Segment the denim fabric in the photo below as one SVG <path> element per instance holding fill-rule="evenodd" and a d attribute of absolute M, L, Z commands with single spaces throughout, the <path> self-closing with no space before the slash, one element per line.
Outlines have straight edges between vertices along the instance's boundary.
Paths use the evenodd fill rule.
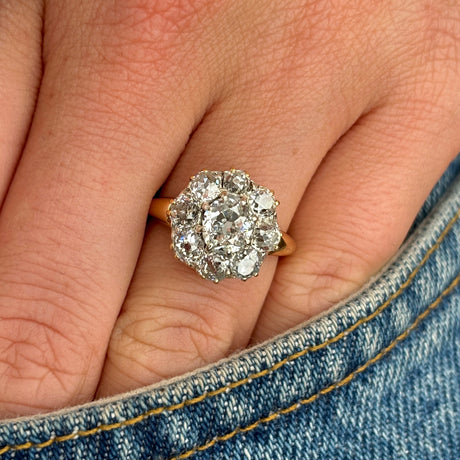
<path fill-rule="evenodd" d="M 423 208 L 406 242 L 392 262 L 361 291 L 326 314 L 261 345 L 189 375 L 113 398 L 43 416 L 7 421 L 0 424 L 0 459 L 96 459 L 359 459 L 458 459 L 460 451 L 459 375 L 460 277 L 460 162 L 458 158 L 443 177 Z"/>

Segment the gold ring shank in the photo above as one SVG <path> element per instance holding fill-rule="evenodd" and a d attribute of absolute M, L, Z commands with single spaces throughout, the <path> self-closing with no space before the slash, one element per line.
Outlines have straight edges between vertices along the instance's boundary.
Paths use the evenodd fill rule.
<path fill-rule="evenodd" d="M 149 211 L 149 215 L 169 225 L 168 218 L 168 210 L 170 205 L 174 199 L 170 198 L 154 198 L 151 203 Z M 293 238 L 284 232 L 282 232 L 282 236 L 278 248 L 274 251 L 269 254 L 271 255 L 282 256 L 286 256 L 292 254 L 296 248 L 296 244 Z"/>

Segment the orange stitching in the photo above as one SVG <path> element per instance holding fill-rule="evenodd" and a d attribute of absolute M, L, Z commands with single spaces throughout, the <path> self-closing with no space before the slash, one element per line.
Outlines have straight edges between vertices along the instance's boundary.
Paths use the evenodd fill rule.
<path fill-rule="evenodd" d="M 194 398 L 172 405 L 151 409 L 137 416 L 124 421 L 111 424 L 101 424 L 91 429 L 81 430 L 65 435 L 54 437 L 40 443 L 24 442 L 26 443 L 15 445 L 7 445 L 0 449 L 0 456 L 11 450 L 19 451 L 34 448 L 38 449 L 79 437 L 87 437 L 99 432 L 110 431 L 125 426 L 134 425 L 151 416 L 160 414 L 166 411 L 174 411 L 190 405 L 193 405 L 206 399 L 220 394 L 245 384 L 253 380 L 264 376 L 275 371 L 283 366 L 287 363 L 307 354 L 321 349 L 339 340 L 349 333 L 357 329 L 360 325 L 365 323 L 376 317 L 381 312 L 406 289 L 434 251 L 436 251 L 447 234 L 455 223 L 460 217 L 460 208 L 449 222 L 434 244 L 427 252 L 423 258 L 404 283 L 399 288 L 396 292 L 389 297 L 386 301 L 367 317 L 362 318 L 348 328 L 337 335 L 320 344 L 308 347 L 285 358 L 269 368 L 250 375 L 243 379 L 226 385 L 218 389 L 203 394 Z"/>
<path fill-rule="evenodd" d="M 170 460 L 184 460 L 199 451 L 203 451 L 213 446 L 218 442 L 228 440 L 240 433 L 245 433 L 250 431 L 262 424 L 272 421 L 282 415 L 290 413 L 303 406 L 313 402 L 321 396 L 326 394 L 337 388 L 345 385 L 352 381 L 355 376 L 361 373 L 388 353 L 400 342 L 404 340 L 419 324 L 425 317 L 439 305 L 443 298 L 451 292 L 458 284 L 460 280 L 460 274 L 453 281 L 430 306 L 417 317 L 412 325 L 395 339 L 394 341 L 375 356 L 368 361 L 339 382 L 333 384 L 321 390 L 317 393 L 288 407 L 259 420 L 248 426 L 236 429 L 228 434 L 216 438 L 203 445 L 190 450 Z"/>

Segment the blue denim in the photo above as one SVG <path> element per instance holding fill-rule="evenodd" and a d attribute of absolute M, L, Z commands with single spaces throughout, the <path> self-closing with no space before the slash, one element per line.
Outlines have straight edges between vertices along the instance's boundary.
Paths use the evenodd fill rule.
<path fill-rule="evenodd" d="M 191 374 L 123 395 L 46 415 L 0 422 L 0 459 L 173 459 L 460 459 L 460 337 L 459 333 L 460 317 L 460 156 L 444 175 L 421 210 L 405 243 L 391 263 L 361 291 L 325 314 L 270 341 Z"/>

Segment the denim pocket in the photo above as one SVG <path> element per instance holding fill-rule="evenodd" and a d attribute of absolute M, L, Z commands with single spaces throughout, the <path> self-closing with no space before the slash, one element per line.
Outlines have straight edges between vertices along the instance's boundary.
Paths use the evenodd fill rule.
<path fill-rule="evenodd" d="M 165 459 L 208 458 L 212 459 L 397 458 L 456 458 L 460 449 L 460 436 L 458 428 L 459 352 L 460 194 L 459 159 L 445 175 L 422 210 L 411 235 L 392 262 L 361 291 L 325 314 L 270 341 L 191 374 L 116 397 L 46 415 L 7 421 L 0 424 L 0 459 L 21 458 L 102 458 Z"/>

